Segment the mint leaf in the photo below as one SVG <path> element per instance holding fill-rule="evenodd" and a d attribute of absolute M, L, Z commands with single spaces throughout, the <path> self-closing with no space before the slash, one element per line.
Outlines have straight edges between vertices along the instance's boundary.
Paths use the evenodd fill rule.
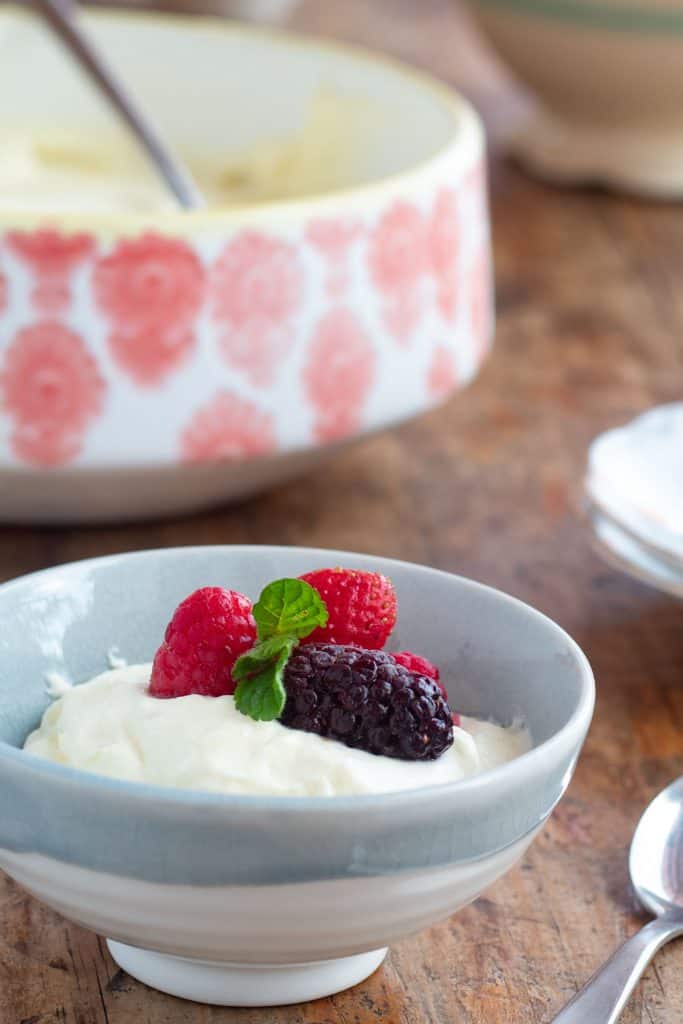
<path fill-rule="evenodd" d="M 234 697 L 235 705 L 240 712 L 256 720 L 269 721 L 276 719 L 282 714 L 286 700 L 286 694 L 283 683 L 283 672 L 288 659 L 297 642 L 296 637 L 291 636 L 274 636 L 259 642 L 249 651 L 236 660 L 232 670 L 233 679 L 238 683 Z"/>
<path fill-rule="evenodd" d="M 309 635 L 316 627 L 326 625 L 328 617 L 326 606 L 317 591 L 302 579 L 285 578 L 268 584 L 263 590 L 258 601 L 253 608 L 253 613 L 257 626 L 259 640 L 280 636 L 303 638 Z"/>
<path fill-rule="evenodd" d="M 328 618 L 326 606 L 317 591 L 303 580 L 287 578 L 272 582 L 264 588 L 252 611 L 257 625 L 258 641 L 254 647 L 239 658 L 233 667 L 232 675 L 237 685 L 234 696 L 235 705 L 240 712 L 256 720 L 267 721 L 279 718 L 285 706 L 286 694 L 283 682 L 283 674 L 288 659 L 300 638 L 306 637 L 318 626 L 325 626 Z"/>

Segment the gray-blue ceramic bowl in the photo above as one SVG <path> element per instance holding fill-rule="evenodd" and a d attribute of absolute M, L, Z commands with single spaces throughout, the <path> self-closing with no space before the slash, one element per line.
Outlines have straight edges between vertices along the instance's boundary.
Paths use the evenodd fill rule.
<path fill-rule="evenodd" d="M 155 550 L 102 558 L 50 569 L 0 586 L 0 867 L 64 915 L 109 937 L 115 959 L 137 977 L 173 993 L 220 1004 L 265 1005 L 316 997 L 356 983 L 377 966 L 390 942 L 447 916 L 476 896 L 520 857 L 567 788 L 591 718 L 594 699 L 593 675 L 584 656 L 572 639 L 548 618 L 515 599 L 470 581 L 425 567 L 357 554 L 292 548 L 223 546 Z M 532 733 L 533 749 L 509 764 L 453 784 L 379 796 L 324 798 L 285 798 L 212 795 L 122 782 L 54 765 L 19 749 L 49 702 L 45 676 L 54 671 L 83 682 L 104 669 L 107 652 L 115 645 L 129 663 L 150 661 L 175 605 L 197 586 L 227 585 L 255 597 L 266 581 L 337 563 L 390 574 L 399 596 L 399 621 L 392 643 L 423 652 L 440 664 L 454 708 L 507 723 L 521 714 Z"/>

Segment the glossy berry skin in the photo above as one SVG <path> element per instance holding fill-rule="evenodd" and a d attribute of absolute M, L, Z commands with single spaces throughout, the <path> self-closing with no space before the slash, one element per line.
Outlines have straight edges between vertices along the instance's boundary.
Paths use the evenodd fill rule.
<path fill-rule="evenodd" d="M 409 651 L 404 651 L 391 654 L 397 663 L 403 666 L 413 673 L 424 675 L 438 682 L 440 678 L 440 670 L 426 658 Z"/>
<path fill-rule="evenodd" d="M 280 721 L 285 726 L 315 733 L 374 754 L 409 760 L 435 760 L 453 743 L 453 726 L 450 710 L 436 682 L 426 676 L 413 674 L 396 662 L 389 653 L 347 645 L 313 644 L 299 646 L 291 656 L 284 670 L 284 683 L 287 699 Z"/>
<path fill-rule="evenodd" d="M 448 695 L 446 689 L 440 681 L 440 671 L 438 667 L 422 656 L 413 653 L 409 651 L 392 653 L 392 656 L 397 663 L 403 666 L 413 673 L 424 675 L 433 679 L 437 684 L 445 700 L 448 701 Z M 457 726 L 461 726 L 461 719 L 459 714 L 453 712 L 452 716 L 453 724 Z"/>
<path fill-rule="evenodd" d="M 255 644 L 257 636 L 251 601 L 242 594 L 216 587 L 205 587 L 189 595 L 177 608 L 165 632 L 165 638 L 154 659 L 149 690 L 151 697 L 170 698 L 196 694 L 214 697 L 233 693 L 235 688 L 231 673 L 234 663 L 239 656 Z"/>
<path fill-rule="evenodd" d="M 340 568 L 318 570 L 304 574 L 301 578 L 317 590 L 327 607 L 328 621 L 326 626 L 317 628 L 302 642 L 306 644 L 315 643 L 355 644 L 367 649 L 379 649 L 384 646 L 396 623 L 397 611 L 397 599 L 392 583 L 387 577 L 377 573 Z"/>

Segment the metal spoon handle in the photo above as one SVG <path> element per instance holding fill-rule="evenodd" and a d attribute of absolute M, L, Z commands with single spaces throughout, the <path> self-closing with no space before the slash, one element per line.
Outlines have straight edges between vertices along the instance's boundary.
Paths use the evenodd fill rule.
<path fill-rule="evenodd" d="M 666 915 L 649 923 L 620 946 L 612 956 L 553 1020 L 552 1024 L 615 1024 L 630 995 L 645 969 L 659 948 L 667 942 L 683 933 L 683 915 Z"/>
<path fill-rule="evenodd" d="M 151 159 L 162 179 L 183 208 L 204 208 L 205 204 L 200 192 L 188 171 L 177 161 L 146 117 L 138 107 L 106 62 L 79 26 L 73 15 L 75 6 L 71 0 L 33 0 L 33 5 L 80 63 L 134 134 Z"/>

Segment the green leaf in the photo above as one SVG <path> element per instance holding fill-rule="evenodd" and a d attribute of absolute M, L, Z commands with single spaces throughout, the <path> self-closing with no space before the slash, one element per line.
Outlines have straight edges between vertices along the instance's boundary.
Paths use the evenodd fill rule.
<path fill-rule="evenodd" d="M 238 683 L 234 697 L 235 705 L 240 712 L 258 721 L 270 721 L 280 717 L 286 701 L 286 694 L 283 682 L 283 672 L 288 659 L 297 642 L 296 637 L 291 636 L 274 636 L 259 642 L 249 651 L 236 660 L 232 672 L 233 678 Z"/>
<path fill-rule="evenodd" d="M 309 635 L 316 627 L 327 625 L 328 615 L 325 604 L 316 590 L 303 580 L 290 578 L 285 578 L 271 583 L 264 588 L 253 610 L 257 626 L 259 640 L 280 636 L 303 638 Z"/>

